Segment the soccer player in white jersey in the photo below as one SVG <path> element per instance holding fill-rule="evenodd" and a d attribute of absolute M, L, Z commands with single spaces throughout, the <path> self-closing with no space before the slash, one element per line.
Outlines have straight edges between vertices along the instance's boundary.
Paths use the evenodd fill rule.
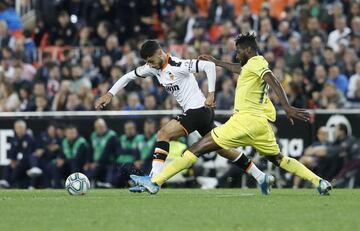
<path fill-rule="evenodd" d="M 161 85 L 164 86 L 168 93 L 172 94 L 180 105 L 184 112 L 183 114 L 172 120 L 159 130 L 157 134 L 157 142 L 154 152 L 150 176 L 155 176 L 162 170 L 169 151 L 169 141 L 188 134 L 196 130 L 203 136 L 204 136 L 214 128 L 214 112 L 213 107 L 215 106 L 214 97 L 216 77 L 216 68 L 214 63 L 202 60 L 184 60 L 171 56 L 163 51 L 159 43 L 154 40 L 147 40 L 142 46 L 140 52 L 141 57 L 146 61 L 146 64 L 137 68 L 121 77 L 107 93 L 96 101 L 95 108 L 102 108 L 109 104 L 113 96 L 123 88 L 131 81 L 137 78 L 156 77 Z M 244 171 L 250 174 L 256 179 L 259 184 L 262 194 L 267 195 L 270 187 L 274 180 L 273 176 L 264 173 L 252 162 L 243 154 L 234 149 L 217 151 L 220 155 L 230 160 Z M 202 71 L 206 73 L 208 81 L 208 93 L 206 98 L 202 93 L 193 74 Z M 133 192 L 142 192 L 146 189 L 141 186 L 135 186 L 128 189 Z"/>

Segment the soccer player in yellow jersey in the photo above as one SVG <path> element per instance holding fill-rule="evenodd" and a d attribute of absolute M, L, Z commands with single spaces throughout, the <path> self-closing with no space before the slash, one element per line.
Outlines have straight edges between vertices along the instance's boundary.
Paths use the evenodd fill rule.
<path fill-rule="evenodd" d="M 311 181 L 321 195 L 329 195 L 329 191 L 331 187 L 330 183 L 316 175 L 295 159 L 281 154 L 269 121 L 274 122 L 276 118 L 276 113 L 275 109 L 267 95 L 267 92 L 270 86 L 279 98 L 283 108 L 292 125 L 295 119 L 301 120 L 307 122 L 309 119 L 309 114 L 306 110 L 297 108 L 291 106 L 281 85 L 269 68 L 267 62 L 263 56 L 258 55 L 258 49 L 255 36 L 248 33 L 239 36 L 235 39 L 237 58 L 240 62 L 239 64 L 228 63 L 217 60 L 210 56 L 206 55 L 200 57 L 214 62 L 217 66 L 221 66 L 236 73 L 240 73 L 237 83 L 234 107 L 234 112 L 230 119 L 224 124 L 215 128 L 187 150 L 181 157 L 175 160 L 165 167 L 161 173 L 152 178 L 132 175 L 131 178 L 135 183 L 143 186 L 151 193 L 157 193 L 164 182 L 180 171 L 191 166 L 197 161 L 198 157 L 205 153 L 222 149 L 229 149 L 238 147 L 251 145 L 262 155 L 266 156 L 275 165 L 304 179 Z"/>

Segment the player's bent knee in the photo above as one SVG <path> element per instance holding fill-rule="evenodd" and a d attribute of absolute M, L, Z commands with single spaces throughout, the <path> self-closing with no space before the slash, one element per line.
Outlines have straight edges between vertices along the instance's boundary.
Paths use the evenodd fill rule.
<path fill-rule="evenodd" d="M 283 157 L 284 156 L 280 154 L 276 154 L 278 155 L 270 156 L 265 157 L 276 166 L 279 167 L 280 165 L 280 163 Z"/>
<path fill-rule="evenodd" d="M 197 156 L 201 156 L 203 154 L 207 153 L 221 149 L 213 140 L 210 134 L 207 134 L 207 135 L 197 142 L 190 147 L 189 150 L 191 152 Z"/>
<path fill-rule="evenodd" d="M 157 132 L 157 137 L 158 141 L 169 141 L 171 139 L 170 134 L 167 130 L 168 129 L 162 128 Z"/>

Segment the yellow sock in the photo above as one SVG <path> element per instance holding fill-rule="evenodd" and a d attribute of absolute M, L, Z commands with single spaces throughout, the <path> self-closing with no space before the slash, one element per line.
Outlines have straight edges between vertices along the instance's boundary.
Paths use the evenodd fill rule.
<path fill-rule="evenodd" d="M 281 161 L 279 166 L 289 172 L 293 173 L 298 176 L 313 183 L 316 187 L 319 186 L 319 182 L 321 178 L 315 174 L 298 161 L 295 159 L 285 156 L 284 156 Z"/>
<path fill-rule="evenodd" d="M 187 149 L 182 156 L 178 158 L 177 158 L 170 163 L 157 175 L 151 179 L 151 181 L 159 185 L 159 186 L 166 182 L 167 180 L 182 170 L 190 167 L 197 161 L 198 157 L 189 151 Z"/>

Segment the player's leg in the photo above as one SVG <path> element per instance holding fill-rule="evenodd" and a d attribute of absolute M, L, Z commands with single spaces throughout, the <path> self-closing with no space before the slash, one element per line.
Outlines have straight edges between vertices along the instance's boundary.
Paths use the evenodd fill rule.
<path fill-rule="evenodd" d="M 221 155 L 221 156 L 231 161 L 234 165 L 238 166 L 241 170 L 253 176 L 259 184 L 263 183 L 265 179 L 266 174 L 259 169 L 257 167 L 246 155 L 234 149 L 224 150 L 226 149 L 222 149 L 217 152 Z"/>
<path fill-rule="evenodd" d="M 159 192 L 160 186 L 173 176 L 181 171 L 190 167 L 196 162 L 199 156 L 205 153 L 217 150 L 221 148 L 214 142 L 209 132 L 209 134 L 204 137 L 199 141 L 191 146 L 190 149 L 186 150 L 181 157 L 177 158 L 167 165 L 164 168 L 159 174 L 151 178 L 146 176 L 141 176 L 131 175 L 131 179 L 138 185 L 145 187 L 147 191 L 153 194 Z"/>
<path fill-rule="evenodd" d="M 180 122 L 174 119 L 172 119 L 163 127 L 158 131 L 157 136 L 157 140 L 153 156 L 152 165 L 152 169 L 150 175 L 150 176 L 154 176 L 158 174 L 163 169 L 164 163 L 166 159 L 169 152 L 169 146 L 170 148 L 169 140 L 174 139 L 182 136 L 187 135 L 187 130 L 182 126 Z"/>
<path fill-rule="evenodd" d="M 263 129 L 259 129 L 259 131 L 252 145 L 259 151 L 259 153 L 267 157 L 267 159 L 277 166 L 293 174 L 311 182 L 312 184 L 316 186 L 318 190 L 321 195 L 327 195 L 331 187 L 330 183 L 322 179 L 307 168 L 301 163 L 295 159 L 281 154 L 278 144 L 276 142 L 275 136 L 271 126 L 269 122 L 259 121 L 259 122 L 263 123 Z"/>
<path fill-rule="evenodd" d="M 311 156 L 302 156 L 299 160 L 299 162 L 303 164 L 307 167 L 311 169 L 313 169 L 313 164 L 315 160 L 315 158 Z M 297 188 L 299 187 L 301 182 L 302 182 L 302 179 L 300 177 L 296 176 L 294 176 L 293 183 L 293 188 Z"/>
<path fill-rule="evenodd" d="M 216 152 L 218 153 L 218 154 L 227 159 L 231 161 L 234 165 L 238 166 L 241 170 L 251 175 L 256 179 L 259 184 L 261 184 L 265 181 L 266 174 L 261 171 L 257 167 L 252 161 L 247 158 L 247 156 L 233 148 L 234 149 L 222 149 Z M 214 114 L 213 110 L 211 110 L 212 116 L 210 121 L 209 119 L 209 123 L 197 130 L 201 136 L 204 136 L 209 133 L 212 129 L 216 127 L 216 126 L 214 122 Z"/>
<path fill-rule="evenodd" d="M 209 133 L 204 137 L 194 144 L 187 150 L 183 154 L 181 157 L 174 160 L 165 167 L 162 172 L 157 175 L 150 180 L 160 186 L 164 183 L 170 178 L 179 172 L 192 166 L 202 154 L 214 151 L 221 149 L 221 147 L 216 144 Z"/>

